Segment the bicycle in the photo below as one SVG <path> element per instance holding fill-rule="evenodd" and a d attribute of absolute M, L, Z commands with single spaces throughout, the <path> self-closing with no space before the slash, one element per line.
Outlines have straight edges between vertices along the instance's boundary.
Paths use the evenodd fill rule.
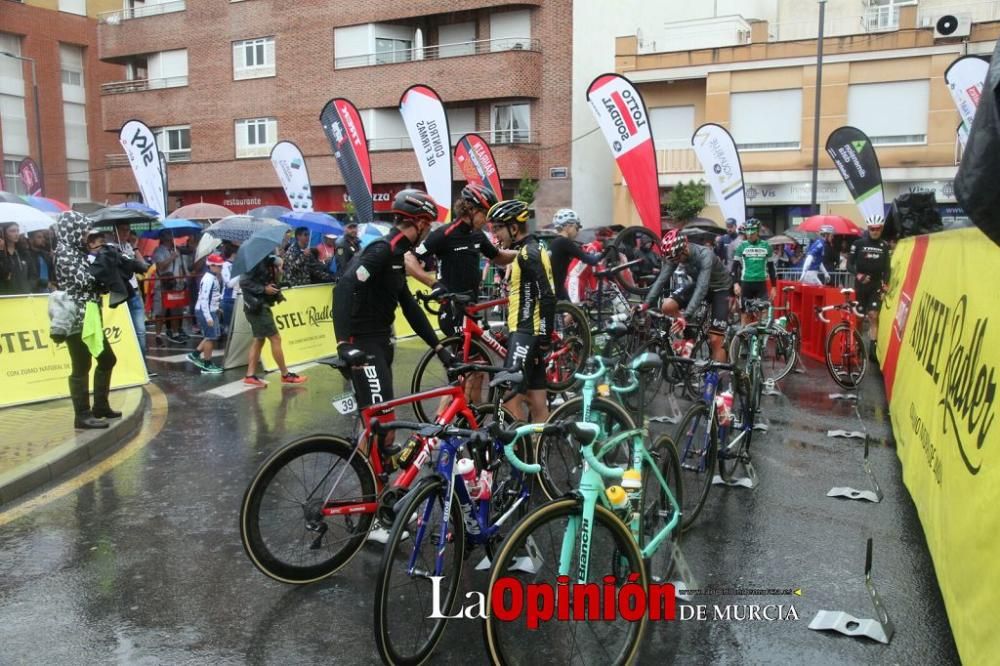
<path fill-rule="evenodd" d="M 418 292 L 416 296 L 432 314 L 438 313 L 431 304 L 437 302 L 444 306 L 453 302 L 462 308 L 464 316 L 460 335 L 443 339 L 442 344 L 464 363 L 480 363 L 488 365 L 499 365 L 496 361 L 507 359 L 506 334 L 501 330 L 491 330 L 480 323 L 481 313 L 495 307 L 507 304 L 507 298 L 475 303 L 471 295 L 450 293 L 434 296 Z M 547 387 L 550 392 L 558 393 L 569 389 L 575 381 L 574 374 L 583 364 L 590 352 L 590 328 L 585 314 L 573 304 L 560 301 L 556 307 L 556 330 L 552 333 L 553 345 L 546 357 L 546 369 Z M 433 350 L 427 350 L 418 361 L 411 384 L 412 393 L 421 393 L 446 382 L 436 369 L 442 369 Z M 413 405 L 419 421 L 433 422 L 432 414 L 440 407 L 437 403 L 428 404 L 422 401 Z"/>
<path fill-rule="evenodd" d="M 817 317 L 825 323 L 832 323 L 822 314 L 831 311 L 839 311 L 843 313 L 841 321 L 828 333 L 824 347 L 824 355 L 827 368 L 834 381 L 841 387 L 848 390 L 856 389 L 861 383 L 867 371 L 868 357 L 865 344 L 857 325 L 857 318 L 864 319 L 864 314 L 858 310 L 858 302 L 853 299 L 855 291 L 849 287 L 840 290 L 846 299 L 846 303 L 815 308 Z"/>
<path fill-rule="evenodd" d="M 492 497 L 486 490 L 491 484 L 486 475 L 498 469 L 502 461 L 509 461 L 513 475 L 537 474 L 539 465 L 522 463 L 516 456 L 515 445 L 521 440 L 544 431 L 562 431 L 561 426 L 528 424 L 509 431 L 495 426 L 486 431 L 415 422 L 397 421 L 375 425 L 374 431 L 381 433 L 399 429 L 409 429 L 440 441 L 431 473 L 420 480 L 398 503 L 397 515 L 382 557 L 375 588 L 374 631 L 378 651 L 385 664 L 421 664 L 429 658 L 440 639 L 459 592 L 463 564 L 475 548 L 482 547 L 491 561 L 503 526 L 529 498 L 529 485 L 521 480 L 516 500 L 499 515 L 491 509 Z M 460 470 L 465 454 L 470 454 L 481 473 L 475 487 L 469 487 Z M 438 616 L 428 616 L 429 609 L 442 610 Z"/>
<path fill-rule="evenodd" d="M 509 607 L 516 594 L 540 585 L 559 585 L 559 594 L 571 594 L 575 617 L 569 622 L 551 621 L 534 628 L 521 616 L 505 623 L 492 612 L 486 622 L 486 641 L 492 663 L 627 664 L 635 659 L 648 619 L 647 613 L 625 619 L 606 607 L 604 616 L 597 616 L 597 600 L 591 597 L 587 619 L 600 621 L 579 622 L 585 605 L 576 598 L 603 584 L 605 599 L 631 582 L 648 589 L 647 581 L 666 582 L 674 565 L 683 563 L 678 547 L 681 491 L 676 451 L 670 437 L 662 434 L 650 449 L 644 444 L 650 433 L 644 428 L 623 432 L 602 443 L 599 453 L 593 450 L 601 429 L 592 423 L 572 423 L 566 426 L 567 433 L 580 444 L 584 466 L 576 493 L 541 505 L 523 518 L 504 543 L 492 569 L 487 600 L 488 608 Z M 630 441 L 633 462 L 626 471 L 601 462 L 603 454 Z M 513 566 L 524 549 L 533 555 L 531 572 Z M 627 489 L 617 486 L 605 489 L 604 479 L 620 480 Z M 652 614 L 663 611 L 652 594 L 649 603 Z M 663 460 L 655 460 L 650 451 L 657 451 Z"/>
<path fill-rule="evenodd" d="M 395 517 L 394 505 L 408 492 L 438 444 L 435 439 L 417 436 L 408 464 L 394 477 L 383 458 L 393 452 L 372 451 L 372 426 L 398 408 L 425 400 L 447 400 L 447 404 L 435 421 L 439 424 L 461 424 L 476 429 L 489 410 L 469 404 L 460 376 L 483 371 L 495 374 L 492 385 L 520 383 L 522 373 L 496 367 L 464 364 L 451 369 L 452 383 L 437 389 L 376 404 L 357 411 L 357 404 L 352 393 L 333 398 L 333 406 L 342 414 L 355 414 L 351 439 L 329 434 L 314 434 L 294 440 L 272 453 L 261 465 L 245 491 L 240 510 L 240 530 L 243 546 L 252 563 L 265 575 L 284 583 L 308 584 L 332 575 L 348 564 L 366 542 L 376 517 L 381 525 L 390 525 Z M 491 408 L 501 424 L 510 417 L 496 402 Z M 337 358 L 319 361 L 337 370 L 345 369 L 344 361 Z"/>
<path fill-rule="evenodd" d="M 795 366 L 798 359 L 797 348 L 799 344 L 797 334 L 786 328 L 787 318 L 783 321 L 774 319 L 775 308 L 771 302 L 765 299 L 758 299 L 745 303 L 745 313 L 761 315 L 756 321 L 738 329 L 729 342 L 729 359 L 741 369 L 746 362 L 750 347 L 750 338 L 755 337 L 762 379 L 767 382 L 779 381 L 788 375 Z M 785 286 L 784 290 L 793 289 Z M 798 326 L 797 317 L 794 325 Z"/>

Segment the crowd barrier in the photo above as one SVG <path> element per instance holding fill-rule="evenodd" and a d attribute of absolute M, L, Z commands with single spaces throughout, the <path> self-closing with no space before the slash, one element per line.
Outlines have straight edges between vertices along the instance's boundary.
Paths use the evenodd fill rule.
<path fill-rule="evenodd" d="M 0 297 L 0 408 L 69 397 L 68 380 L 71 366 L 69 354 L 65 344 L 57 344 L 51 341 L 47 294 Z M 103 306 L 103 324 L 107 338 L 118 360 L 112 375 L 112 388 L 117 389 L 147 384 L 149 380 L 127 305 L 123 304 L 116 308 L 109 308 L 105 299 Z"/>
<path fill-rule="evenodd" d="M 903 479 L 920 517 L 958 650 L 964 664 L 995 663 L 1000 651 L 1000 634 L 994 627 L 1000 612 L 1000 480 L 1000 426 L 997 422 L 997 371 L 1000 366 L 1000 334 L 997 329 L 998 309 L 990 275 L 1000 263 L 1000 249 L 975 227 L 901 240 L 893 253 L 891 280 L 880 317 L 878 348 L 897 451 L 903 467 Z"/>
<path fill-rule="evenodd" d="M 799 320 L 801 329 L 801 354 L 819 362 L 824 362 L 824 347 L 828 333 L 840 320 L 840 312 L 827 312 L 828 323 L 822 322 L 815 313 L 815 308 L 844 303 L 845 299 L 839 288 L 810 285 L 795 281 L 779 280 L 777 300 L 780 305 L 790 304 L 790 310 L 796 314 Z M 781 291 L 785 286 L 795 286 L 795 291 L 786 294 Z"/>

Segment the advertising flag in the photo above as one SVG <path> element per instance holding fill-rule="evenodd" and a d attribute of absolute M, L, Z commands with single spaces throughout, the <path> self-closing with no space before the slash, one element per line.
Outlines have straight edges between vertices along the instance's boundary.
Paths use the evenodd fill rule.
<path fill-rule="evenodd" d="M 373 191 L 371 165 L 366 135 L 362 120 L 355 106 L 348 100 L 341 98 L 333 98 L 325 105 L 320 116 L 320 121 L 340 169 L 349 196 L 355 208 L 356 220 L 361 224 L 372 223 L 374 215 Z"/>
<path fill-rule="evenodd" d="M 857 128 L 849 126 L 843 126 L 833 131 L 828 137 L 825 148 L 841 175 L 857 205 L 866 224 L 876 217 L 884 218 L 884 200 L 881 171 L 875 150 L 866 134 Z"/>
<path fill-rule="evenodd" d="M 42 196 L 43 187 L 41 173 L 37 164 L 32 158 L 26 157 L 20 163 L 18 169 L 19 175 L 27 194 L 33 196 Z"/>
<path fill-rule="evenodd" d="M 955 60 L 946 70 L 944 74 L 945 81 L 962 120 L 962 124 L 958 133 L 963 147 L 965 146 L 980 99 L 989 65 L 985 60 L 975 56 L 964 56 Z"/>
<path fill-rule="evenodd" d="M 424 85 L 413 85 L 404 92 L 400 99 L 400 110 L 419 164 L 427 192 L 438 203 L 438 221 L 447 221 L 450 217 L 452 185 L 452 167 L 450 137 L 447 119 L 441 99 L 433 89 Z"/>
<path fill-rule="evenodd" d="M 119 134 L 119 139 L 127 155 L 144 203 L 157 211 L 161 218 L 166 218 L 166 202 L 165 179 L 161 158 L 154 134 L 147 125 L 137 120 L 129 120 L 122 127 Z"/>
<path fill-rule="evenodd" d="M 718 124 L 706 123 L 698 128 L 692 136 L 691 144 L 702 166 L 707 180 L 725 218 L 735 220 L 739 229 L 745 224 L 746 207 L 744 183 L 740 158 L 734 139 L 728 131 Z"/>
<path fill-rule="evenodd" d="M 610 73 L 597 76 L 588 88 L 587 99 L 593 113 L 607 141 L 644 226 L 659 237 L 661 233 L 660 207 L 658 177 L 653 143 L 646 107 L 640 94 L 627 79 L 617 74 Z"/>
<path fill-rule="evenodd" d="M 270 158 L 285 192 L 293 211 L 313 211 L 313 204 L 311 188 L 307 167 L 301 151 L 295 143 L 288 141 L 279 141 L 272 149 Z"/>
<path fill-rule="evenodd" d="M 465 134 L 457 143 L 454 150 L 455 160 L 469 184 L 479 184 L 491 189 L 498 199 L 503 199 L 501 188 L 501 181 L 494 157 L 488 144 L 477 134 Z"/>

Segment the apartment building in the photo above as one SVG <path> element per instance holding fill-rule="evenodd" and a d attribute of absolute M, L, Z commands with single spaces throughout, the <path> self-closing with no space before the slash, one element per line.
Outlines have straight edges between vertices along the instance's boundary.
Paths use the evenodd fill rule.
<path fill-rule="evenodd" d="M 102 174 L 104 155 L 115 150 L 117 139 L 103 131 L 100 114 L 99 92 L 102 82 L 121 78 L 120 67 L 100 61 L 97 56 L 97 13 L 120 5 L 121 0 L 0 0 L 0 152 L 3 158 L 3 188 L 16 193 L 25 193 L 17 170 L 22 159 L 31 156 L 43 169 L 45 195 L 70 203 L 106 198 Z"/>
<path fill-rule="evenodd" d="M 818 16 L 819 3 L 788 0 L 720 3 L 733 13 L 687 17 L 617 39 L 616 68 L 639 86 L 650 110 L 662 199 L 676 183 L 702 178 L 701 168 L 690 146 L 691 133 L 704 122 L 716 122 L 728 128 L 740 149 L 746 184 L 748 214 L 758 217 L 777 232 L 794 225 L 811 212 Z M 944 71 L 956 58 L 970 53 L 988 58 L 1000 33 L 1000 3 L 878 0 L 831 0 L 827 1 L 821 95 L 817 200 L 822 210 L 860 221 L 855 205 L 823 148 L 830 131 L 845 124 L 859 127 L 870 136 L 880 159 L 887 203 L 901 193 L 933 190 L 944 217 L 962 217 L 952 186 L 961 154 L 955 132 L 960 120 L 943 79 Z M 639 222 L 621 180 L 614 183 L 615 220 L 620 223 Z M 936 29 L 941 16 L 956 16 L 957 28 L 947 36 Z M 704 215 L 721 221 L 721 214 L 709 190 Z"/>

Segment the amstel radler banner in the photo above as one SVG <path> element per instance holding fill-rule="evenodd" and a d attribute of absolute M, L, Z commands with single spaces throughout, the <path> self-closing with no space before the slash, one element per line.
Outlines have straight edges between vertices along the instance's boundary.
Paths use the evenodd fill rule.
<path fill-rule="evenodd" d="M 69 354 L 64 344 L 56 344 L 49 338 L 48 295 L 30 295 L 0 297 L 0 407 L 16 405 L 68 397 L 68 379 L 71 367 Z M 105 302 L 103 309 L 103 323 L 108 340 L 117 358 L 117 362 L 112 375 L 112 389 L 148 384 L 146 370 L 127 306 L 110 309 Z"/>

